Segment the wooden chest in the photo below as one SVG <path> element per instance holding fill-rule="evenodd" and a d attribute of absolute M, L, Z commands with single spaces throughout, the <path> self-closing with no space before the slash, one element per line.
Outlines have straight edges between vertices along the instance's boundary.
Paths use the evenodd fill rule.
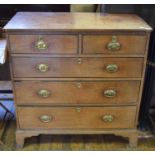
<path fill-rule="evenodd" d="M 28 13 L 18 12 L 5 27 L 7 35 L 10 60 L 10 66 L 12 74 L 12 80 L 14 88 L 14 98 L 16 106 L 17 124 L 16 138 L 17 146 L 23 147 L 25 137 L 36 136 L 40 134 L 114 134 L 123 136 L 129 138 L 130 146 L 137 146 L 137 122 L 141 99 L 144 80 L 147 57 L 148 42 L 151 29 L 144 21 L 135 15 L 88 13 L 37 13 L 26 12 Z"/>

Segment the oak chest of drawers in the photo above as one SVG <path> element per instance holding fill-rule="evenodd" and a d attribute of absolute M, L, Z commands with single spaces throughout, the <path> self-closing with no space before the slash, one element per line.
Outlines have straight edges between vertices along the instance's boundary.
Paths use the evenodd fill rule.
<path fill-rule="evenodd" d="M 37 13 L 26 12 L 28 13 L 18 12 L 5 27 L 7 35 L 10 60 L 10 66 L 12 74 L 12 80 L 14 88 L 14 94 L 16 106 L 17 123 L 16 138 L 17 146 L 23 147 L 25 137 L 36 136 L 40 134 L 114 134 L 128 137 L 131 146 L 136 146 L 138 133 L 136 129 L 144 80 L 147 56 L 147 50 L 151 28 L 141 19 L 135 15 L 108 14 L 92 13 Z"/>

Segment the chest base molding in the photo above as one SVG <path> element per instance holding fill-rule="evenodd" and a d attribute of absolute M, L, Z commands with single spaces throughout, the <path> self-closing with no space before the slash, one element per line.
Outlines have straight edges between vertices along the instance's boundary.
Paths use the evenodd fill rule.
<path fill-rule="evenodd" d="M 42 134 L 49 135 L 49 134 L 56 135 L 60 134 L 63 135 L 83 135 L 87 134 L 88 135 L 97 134 L 95 135 L 104 134 L 112 134 L 116 136 L 121 136 L 125 138 L 128 138 L 129 142 L 129 146 L 133 148 L 137 147 L 137 146 L 139 131 L 134 129 L 125 129 L 119 130 L 121 129 L 105 130 L 92 130 L 88 129 L 84 130 L 72 130 L 74 129 L 68 130 L 61 129 L 59 130 L 55 129 L 51 130 L 27 130 L 17 129 L 16 132 L 16 144 L 17 148 L 22 148 L 24 145 L 24 140 L 33 136 L 38 136 Z"/>

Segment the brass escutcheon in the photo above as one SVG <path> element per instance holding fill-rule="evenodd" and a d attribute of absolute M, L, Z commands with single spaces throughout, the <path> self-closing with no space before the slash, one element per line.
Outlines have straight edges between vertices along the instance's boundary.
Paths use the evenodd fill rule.
<path fill-rule="evenodd" d="M 77 107 L 75 108 L 77 112 L 80 112 L 81 110 L 81 108 L 79 107 Z"/>
<path fill-rule="evenodd" d="M 77 61 L 78 64 L 82 64 L 82 58 L 78 58 Z"/>
<path fill-rule="evenodd" d="M 80 82 L 77 82 L 76 84 L 77 88 L 79 88 L 80 89 L 82 85 Z"/>

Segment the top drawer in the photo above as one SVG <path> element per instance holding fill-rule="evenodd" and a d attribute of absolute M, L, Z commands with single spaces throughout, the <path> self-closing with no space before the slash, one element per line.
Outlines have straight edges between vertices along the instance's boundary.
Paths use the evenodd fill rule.
<path fill-rule="evenodd" d="M 10 48 L 12 53 L 38 53 L 38 54 L 42 53 L 61 54 L 76 54 L 78 49 L 78 43 L 77 36 L 75 35 L 41 35 L 43 36 L 35 35 L 11 35 L 9 36 L 10 44 Z"/>
<path fill-rule="evenodd" d="M 145 54 L 146 44 L 147 37 L 144 35 L 84 35 L 83 38 L 83 53 L 86 54 L 130 54 Z"/>

